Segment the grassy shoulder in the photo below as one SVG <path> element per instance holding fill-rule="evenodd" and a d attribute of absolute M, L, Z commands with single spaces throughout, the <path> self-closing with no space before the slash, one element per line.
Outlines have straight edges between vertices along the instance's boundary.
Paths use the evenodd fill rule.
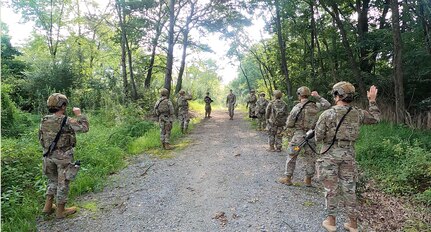
<path fill-rule="evenodd" d="M 168 158 L 172 155 L 160 148 L 160 130 L 157 122 L 141 120 L 142 116 L 140 112 L 136 112 L 132 109 L 123 108 L 120 112 L 112 112 L 92 113 L 88 114 L 90 125 L 90 132 L 77 135 L 77 146 L 75 152 L 75 160 L 81 160 L 82 166 L 76 180 L 71 183 L 69 197 L 72 204 L 76 197 L 88 192 L 99 191 L 103 189 L 107 177 L 111 174 L 119 171 L 127 165 L 126 161 L 127 157 L 144 153 L 150 153 L 163 158 Z M 42 173 L 42 165 L 41 148 L 37 140 L 38 120 L 34 120 L 27 132 L 16 138 L 2 138 L 1 149 L 2 156 L 1 160 L 2 166 L 1 179 L 1 211 L 2 231 L 36 231 L 36 219 L 42 216 L 41 211 L 43 205 L 46 188 L 46 178 Z M 171 140 L 177 150 L 187 146 L 187 140 L 181 140 L 182 135 L 177 121 L 171 132 Z M 203 115 L 201 104 L 192 102 L 191 110 L 199 112 L 198 115 Z M 204 116 L 200 116 L 191 120 L 190 129 Z M 117 115 L 125 115 L 120 117 Z"/>

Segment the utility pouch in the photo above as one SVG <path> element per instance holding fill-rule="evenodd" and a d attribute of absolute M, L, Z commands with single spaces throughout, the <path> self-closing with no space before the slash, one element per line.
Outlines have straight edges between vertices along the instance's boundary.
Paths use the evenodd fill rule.
<path fill-rule="evenodd" d="M 75 179 L 76 177 L 80 168 L 80 163 L 81 162 L 77 161 L 74 163 L 70 163 L 66 169 L 65 172 L 65 178 L 70 181 L 76 180 Z"/>

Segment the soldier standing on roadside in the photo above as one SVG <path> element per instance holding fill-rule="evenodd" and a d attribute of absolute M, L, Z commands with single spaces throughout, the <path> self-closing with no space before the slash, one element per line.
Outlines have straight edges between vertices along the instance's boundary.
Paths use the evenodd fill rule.
<path fill-rule="evenodd" d="M 43 160 L 43 173 L 48 177 L 48 181 L 46 195 L 46 201 L 42 213 L 49 214 L 53 213 L 55 207 L 53 203 L 55 195 L 56 197 L 57 206 L 56 211 L 56 218 L 60 219 L 76 212 L 76 207 L 65 208 L 68 198 L 69 188 L 69 184 L 75 177 L 79 168 L 79 163 L 73 163 L 74 149 L 76 142 L 76 136 L 75 132 L 87 132 L 89 129 L 89 124 L 87 118 L 81 114 L 81 109 L 74 107 L 73 110 L 76 118 L 70 118 L 65 115 L 68 104 L 68 100 L 65 95 L 58 93 L 54 93 L 48 98 L 47 103 L 48 109 L 51 114 L 43 117 L 40 124 L 39 135 L 39 141 L 43 148 L 44 155 Z"/>
<path fill-rule="evenodd" d="M 209 94 L 211 93 L 207 92 L 205 98 L 204 96 L 205 108 L 205 118 L 211 118 L 211 104 L 213 101 L 209 96 Z"/>
<path fill-rule="evenodd" d="M 180 96 L 179 96 L 177 100 L 178 108 L 178 118 L 180 122 L 181 131 L 183 134 L 187 132 L 189 121 L 190 123 L 189 110 L 189 105 L 188 101 L 192 99 L 192 96 L 190 95 L 186 96 L 184 90 L 180 90 L 179 93 Z"/>
<path fill-rule="evenodd" d="M 335 219 L 337 208 L 339 204 L 337 195 L 341 189 L 345 207 L 347 207 L 347 211 L 349 222 L 344 224 L 344 228 L 351 232 L 358 232 L 356 202 L 356 193 L 357 169 L 356 165 L 354 145 L 359 136 L 360 124 L 376 124 L 380 119 L 380 111 L 377 106 L 376 101 L 378 89 L 372 85 L 367 93 L 369 104 L 369 111 L 359 109 L 350 105 L 353 100 L 355 89 L 351 83 L 347 82 L 339 82 L 333 86 L 332 92 L 335 101 L 335 105 L 321 114 L 317 122 L 315 129 L 315 136 L 316 142 L 323 143 L 321 151 L 321 156 L 317 162 L 319 175 L 325 190 L 327 217 L 321 225 L 328 231 L 336 231 L 336 224 Z"/>
<path fill-rule="evenodd" d="M 230 119 L 231 120 L 233 120 L 234 113 L 234 109 L 236 104 L 236 97 L 234 93 L 233 95 L 233 90 L 231 89 L 229 94 L 228 95 L 226 100 L 226 104 L 228 108 Z"/>
<path fill-rule="evenodd" d="M 164 88 L 160 90 L 161 97 L 156 103 L 154 107 L 154 114 L 158 117 L 160 128 L 160 138 L 162 146 L 164 149 L 168 150 L 172 149 L 169 142 L 172 125 L 174 118 L 174 108 L 172 102 L 168 99 L 169 91 Z"/>
<path fill-rule="evenodd" d="M 249 118 L 256 118 L 255 108 L 256 106 L 257 97 L 253 88 L 251 91 L 250 89 L 250 93 L 248 97 L 246 107 L 250 108 L 249 109 Z"/>
<path fill-rule="evenodd" d="M 256 102 L 255 113 L 258 119 L 258 130 L 265 130 L 266 126 L 266 119 L 265 117 L 266 109 L 269 103 L 267 99 L 265 99 L 265 93 L 263 92 L 259 94 L 259 98 Z"/>
<path fill-rule="evenodd" d="M 275 152 L 273 151 L 281 152 L 282 146 L 282 136 L 288 115 L 288 108 L 286 103 L 281 99 L 282 95 L 282 92 L 276 89 L 273 94 L 275 99 L 269 103 L 267 107 L 265 116 L 268 121 L 269 148 L 268 151 Z"/>
<path fill-rule="evenodd" d="M 285 177 L 281 178 L 278 182 L 288 185 L 292 185 L 291 181 L 295 168 L 298 154 L 300 152 L 297 146 L 301 143 L 307 131 L 314 128 L 318 118 L 318 114 L 320 111 L 328 109 L 331 105 L 327 100 L 320 96 L 317 91 L 310 92 L 310 88 L 303 86 L 297 89 L 298 98 L 300 102 L 296 105 L 292 109 L 287 120 L 286 128 L 292 128 L 295 130 L 288 146 L 288 156 L 285 167 Z M 311 180 L 315 173 L 315 169 L 316 155 L 311 147 L 315 148 L 314 142 L 310 142 L 303 147 L 306 172 L 306 175 L 304 181 L 307 187 L 311 187 Z M 315 97 L 320 102 L 316 103 L 308 99 L 310 95 Z"/>

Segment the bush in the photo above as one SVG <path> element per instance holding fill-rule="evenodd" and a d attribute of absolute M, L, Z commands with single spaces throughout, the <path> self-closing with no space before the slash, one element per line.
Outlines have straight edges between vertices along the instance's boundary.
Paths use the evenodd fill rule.
<path fill-rule="evenodd" d="M 431 133 L 427 131 L 423 131 L 413 130 L 409 128 L 388 123 L 381 123 L 377 125 L 365 126 L 361 127 L 361 137 L 356 146 L 358 162 L 367 173 L 377 180 L 379 186 L 386 192 L 397 195 L 412 196 L 424 203 L 431 205 L 431 142 Z"/>

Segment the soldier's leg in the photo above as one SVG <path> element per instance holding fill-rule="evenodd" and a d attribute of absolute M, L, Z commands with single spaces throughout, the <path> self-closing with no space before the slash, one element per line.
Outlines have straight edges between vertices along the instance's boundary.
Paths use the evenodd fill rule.
<path fill-rule="evenodd" d="M 165 125 L 165 121 L 161 120 L 159 120 L 160 130 L 160 140 L 162 144 L 163 149 L 164 147 L 166 134 Z"/>
<path fill-rule="evenodd" d="M 54 208 L 53 207 L 53 202 L 57 192 L 57 184 L 58 180 L 57 176 L 58 176 L 57 172 L 57 168 L 54 162 L 49 158 L 44 158 L 43 163 L 43 172 L 47 177 L 48 179 L 45 204 L 43 209 L 42 212 L 46 214 L 50 214 L 53 213 Z"/>
<path fill-rule="evenodd" d="M 287 152 L 288 157 L 287 158 L 285 166 L 285 173 L 286 175 L 293 176 L 294 171 L 296 167 L 296 165 L 297 157 L 299 153 L 300 152 L 295 149 L 302 139 L 302 137 L 300 136 L 294 135 L 289 142 Z"/>
<path fill-rule="evenodd" d="M 312 178 L 315 174 L 315 168 L 317 156 L 311 149 L 307 144 L 304 148 L 304 157 L 306 173 L 306 177 Z M 310 143 L 311 146 L 315 147 L 314 143 Z"/>
<path fill-rule="evenodd" d="M 58 164 L 57 167 L 58 178 L 57 195 L 57 202 L 59 205 L 62 204 L 66 204 L 68 199 L 69 185 L 69 183 L 70 181 L 66 179 L 65 171 L 68 165 L 69 164 L 62 163 L 64 162 L 63 160 L 61 164 Z"/>
<path fill-rule="evenodd" d="M 187 112 L 184 116 L 184 130 L 187 131 L 190 120 L 188 113 Z"/>
<path fill-rule="evenodd" d="M 211 109 L 212 111 L 211 106 L 208 110 L 208 118 L 212 117 L 210 116 L 211 114 Z"/>
<path fill-rule="evenodd" d="M 345 204 L 347 208 L 347 212 L 348 216 L 352 221 L 353 218 L 356 222 L 357 215 L 356 204 L 357 206 L 356 195 L 356 190 L 357 172 L 356 163 L 354 159 L 350 160 L 346 160 L 341 163 L 339 172 L 340 184 L 343 194 L 343 199 Z"/>
<path fill-rule="evenodd" d="M 338 185 L 338 179 L 339 166 L 338 162 L 330 157 L 323 157 L 320 165 L 320 172 L 321 170 L 320 176 L 325 192 L 325 202 L 326 206 L 327 216 L 335 217 L 337 212 L 338 202 L 338 198 L 337 196 L 339 188 Z"/>
<path fill-rule="evenodd" d="M 170 138 L 172 127 L 172 125 L 173 127 L 172 122 L 165 122 L 165 137 L 164 139 L 165 143 L 169 144 L 170 142 Z"/>
<path fill-rule="evenodd" d="M 269 151 L 275 151 L 275 147 L 274 149 L 275 144 L 276 128 L 277 127 L 275 127 L 271 125 L 270 124 L 268 131 L 268 139 L 269 147 Z"/>
<path fill-rule="evenodd" d="M 277 127 L 276 131 L 275 140 L 275 146 L 277 151 L 281 151 L 282 147 L 282 137 L 283 127 Z"/>

